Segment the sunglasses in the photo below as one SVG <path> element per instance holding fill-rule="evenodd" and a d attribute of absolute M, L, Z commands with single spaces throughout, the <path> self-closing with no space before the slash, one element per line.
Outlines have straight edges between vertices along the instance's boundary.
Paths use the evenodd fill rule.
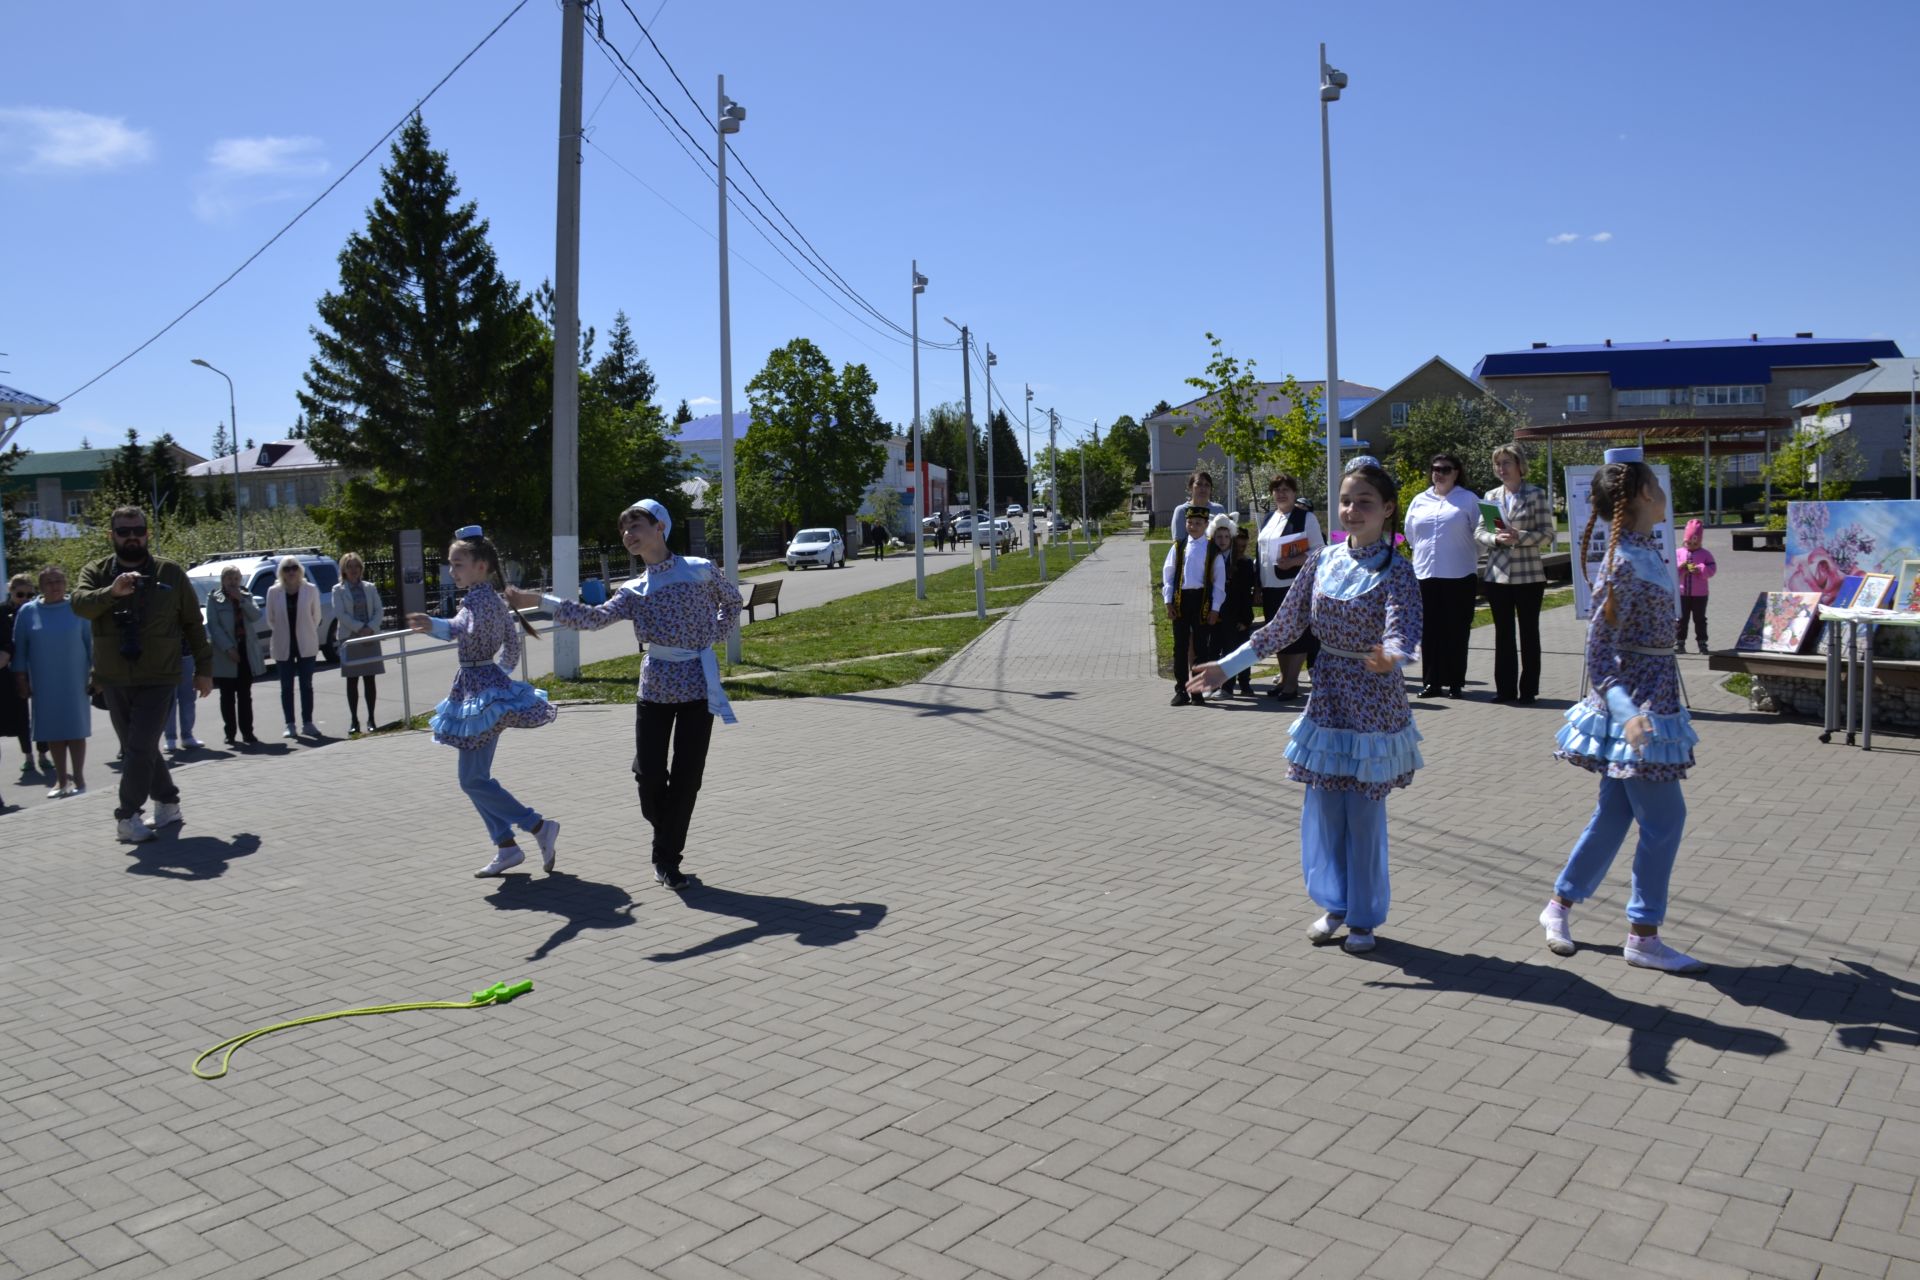
<path fill-rule="evenodd" d="M 22 601 L 32 598 L 33 592 L 30 590 L 19 590 L 12 593 L 12 599 Z"/>
<path fill-rule="evenodd" d="M 114 536 L 123 537 L 144 536 L 149 532 L 146 525 L 113 528 Z"/>
<path fill-rule="evenodd" d="M 1435 464 L 1430 469 L 1431 473 L 1436 474 L 1451 474 L 1456 470 L 1453 466 L 1441 464 Z"/>

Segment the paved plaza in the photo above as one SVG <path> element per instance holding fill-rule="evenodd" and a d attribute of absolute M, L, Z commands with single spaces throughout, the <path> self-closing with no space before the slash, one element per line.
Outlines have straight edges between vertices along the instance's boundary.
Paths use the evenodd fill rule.
<path fill-rule="evenodd" d="M 10 988 L 0 1014 L 0 1277 L 726 1277 L 963 1280 L 1181 1277 L 1920 1277 L 1919 749 L 1887 734 L 1872 753 L 1817 743 L 1817 726 L 1752 713 L 1687 659 L 1701 743 L 1667 935 L 1716 967 L 1696 980 L 1627 969 L 1620 956 L 1625 866 L 1575 918 L 1576 956 L 1546 952 L 1533 919 L 1593 800 L 1594 780 L 1549 758 L 1555 722 L 1578 688 L 1580 631 L 1567 608 L 1547 617 L 1547 680 L 1540 705 L 1419 704 L 1428 768 L 1390 801 L 1395 907 L 1372 956 L 1309 946 L 1296 842 L 1300 795 L 1279 754 L 1293 712 L 1265 699 L 1174 710 L 1154 669 L 1143 546 L 1117 537 L 919 685 L 859 696 L 740 704 L 738 726 L 719 727 L 686 867 L 702 882 L 682 898 L 653 885 L 630 774 L 632 711 L 571 706 L 549 728 L 506 735 L 497 776 L 563 827 L 558 875 L 470 879 L 487 852 L 480 824 L 454 783 L 454 754 L 416 733 L 182 770 L 186 827 L 147 847 L 113 844 L 106 771 L 90 796 L 0 817 L 9 876 L 0 937 Z M 397 1014 L 284 1032 L 243 1048 L 217 1083 L 187 1073 L 201 1048 L 260 1024 L 347 1006 L 453 997 L 524 976 L 537 988 L 504 1009 Z M 1724 644 L 1778 557 L 1722 555 L 1713 621 Z M 1483 698 L 1492 655 L 1479 631 L 1472 670 Z"/>

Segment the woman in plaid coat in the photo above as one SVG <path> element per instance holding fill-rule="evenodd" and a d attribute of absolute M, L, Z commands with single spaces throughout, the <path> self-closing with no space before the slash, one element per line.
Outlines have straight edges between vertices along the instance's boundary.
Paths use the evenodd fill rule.
<path fill-rule="evenodd" d="M 1503 527 L 1491 533 L 1482 527 L 1475 531 L 1476 541 L 1490 552 L 1483 574 L 1495 632 L 1495 702 L 1533 704 L 1539 692 L 1541 655 L 1539 617 L 1546 584 L 1543 554 L 1555 535 L 1555 521 L 1544 490 L 1526 482 L 1524 462 L 1516 445 L 1501 445 L 1492 452 L 1493 466 L 1502 483 L 1486 493 L 1484 500 L 1499 507 Z"/>

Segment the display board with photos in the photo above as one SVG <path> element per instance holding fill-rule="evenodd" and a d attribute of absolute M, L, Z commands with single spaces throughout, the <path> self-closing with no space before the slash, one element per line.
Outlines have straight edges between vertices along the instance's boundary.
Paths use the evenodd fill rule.
<path fill-rule="evenodd" d="M 1788 503 L 1782 586 L 1787 592 L 1815 592 L 1826 607 L 1904 609 L 1916 590 L 1908 566 L 1920 575 L 1920 500 L 1855 500 Z M 1885 657 L 1920 658 L 1920 630 L 1891 628 L 1876 641 L 1876 649 Z M 1881 595 L 1877 601 L 1866 599 L 1877 585 Z"/>

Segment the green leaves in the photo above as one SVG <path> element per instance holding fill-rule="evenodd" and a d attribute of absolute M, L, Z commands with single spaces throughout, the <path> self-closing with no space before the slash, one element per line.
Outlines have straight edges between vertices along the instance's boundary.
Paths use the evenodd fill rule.
<path fill-rule="evenodd" d="M 763 369 L 747 384 L 752 421 L 735 458 L 743 486 L 751 486 L 769 514 L 789 527 L 823 525 L 838 528 L 858 509 L 867 486 L 882 474 L 886 457 L 884 441 L 890 433 L 872 405 L 877 386 L 864 364 L 846 364 L 837 375 L 827 357 L 809 339 L 797 338 L 771 353 Z"/>

